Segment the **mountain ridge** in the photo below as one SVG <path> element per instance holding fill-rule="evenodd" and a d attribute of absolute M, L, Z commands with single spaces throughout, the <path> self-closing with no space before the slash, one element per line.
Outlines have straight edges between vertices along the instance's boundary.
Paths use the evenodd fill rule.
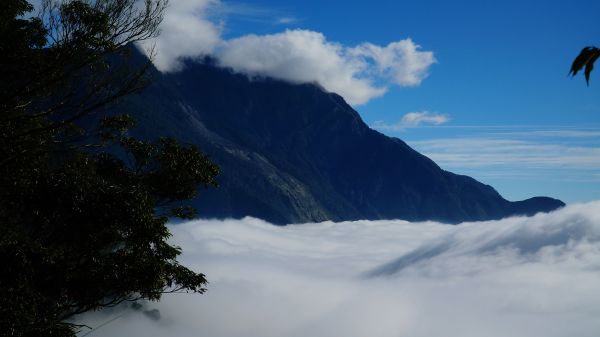
<path fill-rule="evenodd" d="M 186 60 L 183 72 L 162 74 L 152 67 L 153 82 L 144 90 L 128 98 L 112 110 L 130 112 L 139 122 L 139 127 L 131 131 L 134 135 L 143 138 L 171 136 L 188 143 L 195 144 L 221 167 L 220 188 L 202 191 L 192 203 L 198 208 L 200 217 L 237 218 L 253 216 L 278 224 L 369 219 L 437 220 L 454 223 L 465 221 L 496 219 L 513 215 L 529 215 L 541 211 L 548 211 L 564 206 L 560 200 L 544 197 L 536 197 L 516 202 L 507 201 L 494 189 L 471 178 L 443 170 L 430 159 L 418 153 L 400 139 L 386 136 L 368 127 L 357 112 L 337 94 L 325 92 L 321 87 L 311 84 L 295 84 L 264 77 L 249 77 L 215 65 L 214 59 L 207 58 L 199 61 Z"/>

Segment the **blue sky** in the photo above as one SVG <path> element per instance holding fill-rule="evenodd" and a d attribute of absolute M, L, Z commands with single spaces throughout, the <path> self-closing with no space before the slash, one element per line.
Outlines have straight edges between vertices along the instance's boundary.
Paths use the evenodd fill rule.
<path fill-rule="evenodd" d="M 417 149 L 433 158 L 442 167 L 457 173 L 467 174 L 493 186 L 509 199 L 515 200 L 537 195 L 549 195 L 570 202 L 600 199 L 600 72 L 592 75 L 591 85 L 587 88 L 582 77 L 570 79 L 567 75 L 571 61 L 584 45 L 600 45 L 600 28 L 597 18 L 600 12 L 600 1 L 586 1 L 312 1 L 283 2 L 276 1 L 224 2 L 222 11 L 223 37 L 229 39 L 252 33 L 260 35 L 280 33 L 286 29 L 305 29 L 322 33 L 328 40 L 347 46 L 354 46 L 367 42 L 383 46 L 391 42 L 409 38 L 423 50 L 433 52 L 437 62 L 428 68 L 428 76 L 419 85 L 409 87 L 389 86 L 386 94 L 355 106 L 367 124 L 380 127 L 379 131 L 404 140 Z M 406 125 L 401 122 L 404 115 L 411 112 L 445 116 L 445 121 L 437 125 L 425 123 Z"/>

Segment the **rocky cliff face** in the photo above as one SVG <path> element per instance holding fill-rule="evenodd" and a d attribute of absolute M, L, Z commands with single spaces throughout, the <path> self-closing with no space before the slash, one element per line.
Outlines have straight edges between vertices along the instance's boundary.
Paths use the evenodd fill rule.
<path fill-rule="evenodd" d="M 123 102 L 116 110 L 133 114 L 139 121 L 137 136 L 152 138 L 163 135 L 173 136 L 184 142 L 196 144 L 221 167 L 220 188 L 211 190 L 203 190 L 194 202 L 202 217 L 241 217 L 249 215 L 280 224 L 328 220 L 382 219 L 435 220 L 454 222 L 500 218 L 512 215 L 549 211 L 564 205 L 560 200 L 542 197 L 516 202 L 508 202 L 491 187 L 466 176 L 457 175 L 440 169 L 433 161 L 415 151 L 398 138 L 391 138 L 369 128 L 355 111 L 338 95 L 326 92 L 316 85 L 305 84 L 297 85 L 266 78 L 252 79 L 212 65 L 210 59 L 200 63 L 189 62 L 183 72 L 163 75 L 153 69 L 154 82 L 146 89 Z"/>

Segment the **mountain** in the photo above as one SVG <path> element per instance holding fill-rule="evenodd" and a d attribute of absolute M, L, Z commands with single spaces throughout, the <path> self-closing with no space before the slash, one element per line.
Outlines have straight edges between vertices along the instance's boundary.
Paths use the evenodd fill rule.
<path fill-rule="evenodd" d="M 431 160 L 415 151 L 400 139 L 389 137 L 369 128 L 354 109 L 339 95 L 327 92 L 315 84 L 293 84 L 268 78 L 251 78 L 214 65 L 214 61 L 207 58 L 199 62 L 188 61 L 182 72 L 163 74 L 152 68 L 153 82 L 146 89 L 122 102 L 115 111 L 131 113 L 138 121 L 139 127 L 134 130 L 135 136 L 151 139 L 160 136 L 171 136 L 188 143 L 196 144 L 221 167 L 218 189 L 203 190 L 193 202 L 202 217 L 233 217 L 254 216 L 277 224 L 366 219 L 436 220 L 454 223 L 475 220 L 496 219 L 512 215 L 551 211 L 565 204 L 553 198 L 539 197 L 517 202 L 507 201 L 494 189 L 467 176 L 459 175 L 443 170 Z"/>

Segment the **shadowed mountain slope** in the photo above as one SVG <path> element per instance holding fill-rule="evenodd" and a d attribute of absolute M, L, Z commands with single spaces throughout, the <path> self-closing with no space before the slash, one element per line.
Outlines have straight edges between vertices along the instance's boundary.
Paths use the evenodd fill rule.
<path fill-rule="evenodd" d="M 132 131 L 144 139 L 167 135 L 185 142 L 196 144 L 221 167 L 220 188 L 202 191 L 194 201 L 201 217 L 241 217 L 249 215 L 280 224 L 332 220 L 378 219 L 435 220 L 451 222 L 502 218 L 507 216 L 553 210 L 564 205 L 560 200 L 539 197 L 517 202 L 508 202 L 492 188 L 469 177 L 447 172 L 397 138 L 391 138 L 369 128 L 355 111 L 338 95 L 326 92 L 317 85 L 288 83 L 266 78 L 253 79 L 213 65 L 207 58 L 202 62 L 188 62 L 184 71 L 170 74 L 162 74 L 153 69 L 154 81 L 148 88 L 129 98 L 116 109 L 120 112 L 129 112 L 137 118 L 139 127 Z"/>

